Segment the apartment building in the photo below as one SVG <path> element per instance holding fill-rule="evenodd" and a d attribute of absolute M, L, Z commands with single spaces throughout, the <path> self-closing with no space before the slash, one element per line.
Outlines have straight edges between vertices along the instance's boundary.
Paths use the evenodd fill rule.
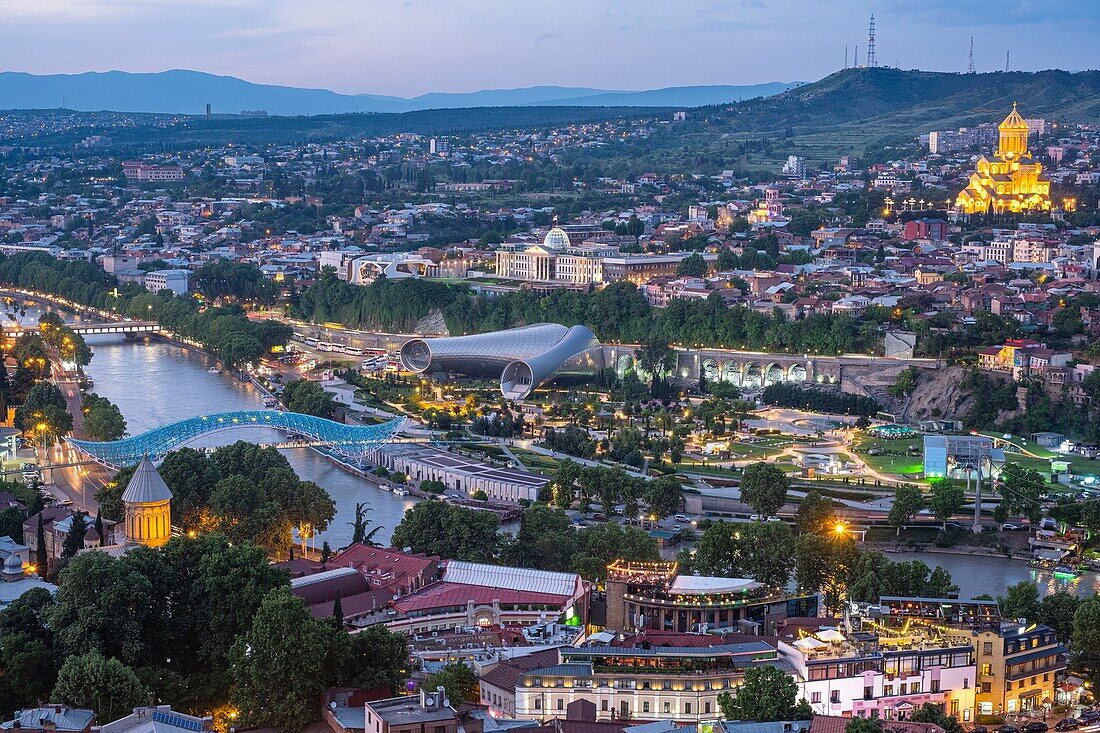
<path fill-rule="evenodd" d="M 995 628 L 976 631 L 974 640 L 976 656 L 978 688 L 976 692 L 977 711 L 979 715 L 1009 714 L 1031 711 L 1056 700 L 1056 677 L 1066 669 L 1066 647 L 1057 640 L 1052 629 L 1044 625 L 1006 622 Z"/>

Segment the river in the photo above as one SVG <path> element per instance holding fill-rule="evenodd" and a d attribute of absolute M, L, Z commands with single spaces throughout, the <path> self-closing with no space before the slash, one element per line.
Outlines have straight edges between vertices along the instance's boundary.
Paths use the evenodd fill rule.
<path fill-rule="evenodd" d="M 86 372 L 95 381 L 94 391 L 116 403 L 124 415 L 131 435 L 196 415 L 262 407 L 262 397 L 257 389 L 228 375 L 208 373 L 211 362 L 204 354 L 161 341 L 126 340 L 112 336 L 92 336 L 87 339 L 95 354 Z M 327 540 L 334 549 L 350 544 L 352 530 L 350 526 L 356 502 L 367 502 L 373 510 L 368 515 L 374 524 L 382 527 L 375 539 L 386 544 L 405 511 L 415 502 L 380 489 L 376 484 L 344 472 L 323 456 L 309 449 L 282 450 L 301 479 L 313 480 L 328 491 L 337 505 L 337 517 L 316 542 Z M 1024 580 L 1035 582 L 1044 594 L 1065 589 L 1087 597 L 1100 590 L 1100 575 L 1087 572 L 1074 582 L 1057 579 L 1050 573 L 1029 568 L 1022 560 L 960 554 L 921 553 L 889 553 L 894 561 L 920 559 L 931 566 L 940 565 L 950 572 L 964 599 L 983 594 L 1003 595 L 1008 586 Z M 235 431 L 205 437 L 192 445 L 221 445 L 240 439 L 270 439 L 276 436 L 261 429 Z M 38 311 L 32 308 L 18 320 L 28 325 L 37 325 Z M 79 316 L 65 315 L 68 320 L 79 320 Z"/>
<path fill-rule="evenodd" d="M 88 336 L 87 341 L 93 352 L 93 359 L 85 371 L 94 381 L 94 391 L 118 405 L 126 420 L 129 433 L 133 435 L 183 419 L 209 413 L 263 408 L 262 394 L 252 386 L 229 375 L 208 373 L 212 362 L 206 355 L 160 340 L 128 340 L 118 336 Z M 345 472 L 328 459 L 309 449 L 290 449 L 282 451 L 300 478 L 316 482 L 330 494 L 336 503 L 337 515 L 327 530 L 317 535 L 316 544 L 327 541 L 334 550 L 351 542 L 355 503 L 367 503 L 371 509 L 367 516 L 372 522 L 368 530 L 380 525 L 375 541 L 386 544 L 406 510 L 416 504 L 414 499 L 400 497 L 379 488 L 377 484 Z M 189 444 L 196 447 L 224 445 L 239 440 L 273 440 L 281 437 L 272 431 L 243 429 L 204 437 Z M 40 308 L 32 307 L 21 313 L 5 308 L 4 321 L 17 320 L 25 326 L 37 326 Z M 81 321 L 81 316 L 58 311 L 68 322 Z"/>
<path fill-rule="evenodd" d="M 1063 589 L 1087 599 L 1100 590 L 1100 575 L 1090 572 L 1083 573 L 1079 578 L 1070 581 L 1055 578 L 1052 573 L 1028 567 L 1024 561 L 998 557 L 961 554 L 902 552 L 904 553 L 888 553 L 888 557 L 897 562 L 913 560 L 920 560 L 932 567 L 941 566 L 950 573 L 955 584 L 960 587 L 959 598 L 969 599 L 979 595 L 988 594 L 993 596 L 1004 595 L 1007 587 L 1022 581 L 1034 582 L 1044 596 Z"/>
<path fill-rule="evenodd" d="M 131 435 L 187 418 L 209 413 L 263 408 L 262 396 L 257 389 L 228 375 L 208 373 L 211 362 L 204 354 L 161 341 L 124 340 L 118 337 L 94 336 L 87 339 L 95 355 L 85 371 L 94 381 L 94 391 L 118 405 L 125 418 Z M 352 533 L 351 523 L 356 502 L 367 502 L 371 508 L 368 518 L 383 528 L 375 537 L 376 541 L 387 543 L 404 513 L 415 502 L 382 490 L 375 484 L 345 472 L 311 449 L 282 450 L 301 479 L 315 481 L 332 496 L 337 506 L 337 515 L 326 531 L 319 534 L 317 544 L 327 540 L 334 549 L 350 544 Z M 269 440 L 278 438 L 273 432 L 260 429 L 235 431 L 208 436 L 194 442 L 193 446 L 217 446 L 240 440 Z"/>

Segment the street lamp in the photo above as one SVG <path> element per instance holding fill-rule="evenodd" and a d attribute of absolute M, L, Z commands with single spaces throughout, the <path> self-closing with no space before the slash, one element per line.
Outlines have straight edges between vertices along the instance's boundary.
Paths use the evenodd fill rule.
<path fill-rule="evenodd" d="M 833 528 L 833 532 L 838 538 L 844 536 L 848 532 L 848 528 L 846 524 L 841 521 L 837 521 Z"/>

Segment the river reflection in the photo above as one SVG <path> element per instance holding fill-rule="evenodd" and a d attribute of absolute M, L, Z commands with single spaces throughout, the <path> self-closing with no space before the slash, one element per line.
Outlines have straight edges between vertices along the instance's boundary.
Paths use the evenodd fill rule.
<path fill-rule="evenodd" d="M 1023 581 L 1035 582 L 1043 596 L 1064 590 L 1082 597 L 1090 597 L 1100 591 L 1100 575 L 1090 572 L 1083 573 L 1075 580 L 1064 580 L 1054 577 L 1053 573 L 1030 568 L 1023 560 L 1012 560 L 1002 557 L 989 557 L 960 554 L 924 553 L 905 552 L 901 553 L 888 553 L 888 557 L 895 561 L 921 560 L 932 567 L 941 566 L 950 573 L 955 584 L 960 587 L 959 598 L 968 599 L 985 594 L 995 596 L 1004 595 L 1008 586 Z"/>
<path fill-rule="evenodd" d="M 262 408 L 262 396 L 255 388 L 228 375 L 208 373 L 211 362 L 204 354 L 159 341 L 125 340 L 119 337 L 94 336 L 87 339 L 95 354 L 86 372 L 94 381 L 94 391 L 117 404 L 125 417 L 131 435 L 183 419 L 209 413 Z M 350 544 L 352 533 L 351 523 L 356 502 L 368 502 L 372 510 L 367 517 L 383 528 L 374 539 L 386 544 L 406 509 L 414 505 L 414 501 L 382 490 L 377 485 L 344 472 L 327 459 L 309 449 L 282 450 L 301 479 L 314 481 L 327 490 L 337 504 L 337 515 L 330 527 L 318 537 L 317 544 L 326 539 L 334 549 Z M 193 442 L 193 446 L 218 446 L 241 440 L 270 440 L 277 437 L 272 431 L 244 429 L 207 436 Z"/>

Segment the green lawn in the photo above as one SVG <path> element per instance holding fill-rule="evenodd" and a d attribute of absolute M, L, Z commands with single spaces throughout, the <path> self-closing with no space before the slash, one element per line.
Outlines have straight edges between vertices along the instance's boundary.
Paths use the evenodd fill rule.
<path fill-rule="evenodd" d="M 908 453 L 909 446 L 923 447 L 923 436 L 916 436 L 911 438 L 890 440 L 864 435 L 857 435 L 851 450 L 877 472 L 901 476 L 923 472 L 923 462 L 922 453 Z M 886 451 L 879 455 L 869 455 L 868 451 L 873 449 Z"/>
<path fill-rule="evenodd" d="M 531 471 L 540 473 L 547 475 L 555 473 L 560 460 L 551 457 L 542 455 L 522 448 L 512 447 L 512 453 Z"/>

